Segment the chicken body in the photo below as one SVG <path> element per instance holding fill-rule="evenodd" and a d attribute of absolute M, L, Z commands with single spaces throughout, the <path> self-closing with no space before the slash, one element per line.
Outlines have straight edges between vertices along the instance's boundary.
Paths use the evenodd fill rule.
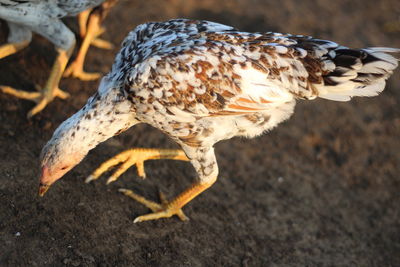
<path fill-rule="evenodd" d="M 214 151 L 214 143 L 236 136 L 253 137 L 271 129 L 292 115 L 296 99 L 312 99 L 319 97 L 340 101 L 347 101 L 353 96 L 373 96 L 382 91 L 386 80 L 397 66 L 399 60 L 390 54 L 398 53 L 399 49 L 385 48 L 349 49 L 332 42 L 309 37 L 275 33 L 253 33 L 241 32 L 229 26 L 205 21 L 196 21 L 180 19 L 159 23 L 148 23 L 139 26 L 127 36 L 109 74 L 103 78 L 98 91 L 81 110 L 60 125 L 42 152 L 41 193 L 45 192 L 48 187 L 83 159 L 89 150 L 98 144 L 138 123 L 147 123 L 164 132 L 179 144 L 199 175 L 198 179 L 192 186 L 152 214 L 139 217 L 139 221 L 179 215 L 182 207 L 216 181 L 218 174 L 218 167 Z"/>
<path fill-rule="evenodd" d="M 41 110 L 55 97 L 65 98 L 69 95 L 58 88 L 59 81 L 75 45 L 75 36 L 64 24 L 61 20 L 62 17 L 69 16 L 73 16 L 86 9 L 100 4 L 103 0 L 0 0 L 0 18 L 5 20 L 9 27 L 8 43 L 0 47 L 0 58 L 8 56 L 24 48 L 30 43 L 32 36 L 32 32 L 38 33 L 46 38 L 53 43 L 56 47 L 58 54 L 46 85 L 38 92 L 31 93 L 17 90 L 6 86 L 1 86 L 0 90 L 6 93 L 22 98 L 37 102 L 37 105 L 28 113 L 28 118 Z"/>

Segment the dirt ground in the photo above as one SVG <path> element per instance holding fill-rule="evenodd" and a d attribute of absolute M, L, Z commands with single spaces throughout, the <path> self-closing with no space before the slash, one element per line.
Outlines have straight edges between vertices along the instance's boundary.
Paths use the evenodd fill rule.
<path fill-rule="evenodd" d="M 195 179 L 195 173 L 190 164 L 184 162 L 156 161 L 146 163 L 148 179 L 141 181 L 133 168 L 115 183 L 105 186 L 105 178 L 91 184 L 85 184 L 83 179 L 103 161 L 117 153 L 131 147 L 178 147 L 158 130 L 145 125 L 136 126 L 120 136 L 112 138 L 91 151 L 84 161 L 51 188 L 44 198 L 37 197 L 40 151 L 57 126 L 81 107 L 97 89 L 98 82 L 83 82 L 70 78 L 62 80 L 60 87 L 71 93 L 72 97 L 65 101 L 55 100 L 39 115 L 30 120 L 25 117 L 33 103 L 0 94 L 0 266 L 7 266 L 298 266 L 400 266 L 400 73 L 398 69 L 380 96 L 372 98 L 358 98 L 344 104 L 325 100 L 300 101 L 292 118 L 264 136 L 249 140 L 236 138 L 217 144 L 216 151 L 220 169 L 219 179 L 215 185 L 184 208 L 191 220 L 183 223 L 176 218 L 133 224 L 134 217 L 149 212 L 146 208 L 117 192 L 118 187 L 131 188 L 151 199 L 157 200 L 158 188 L 174 197 Z M 86 64 L 86 70 L 106 73 L 110 68 L 120 43 L 127 33 L 140 23 L 180 17 L 211 20 L 232 25 L 247 31 L 276 31 L 311 35 L 354 47 L 377 46 L 400 47 L 400 31 L 396 31 L 396 22 L 400 24 L 400 0 L 371 1 L 359 0 L 282 1 L 244 0 L 205 1 L 187 0 L 177 1 L 133 0 L 119 2 L 105 22 L 108 31 L 102 36 L 116 46 L 109 52 L 91 47 Z M 37 35 L 29 47 L 15 55 L 0 60 L 0 83 L 32 91 L 35 84 L 45 84 L 55 54 L 53 45 Z M 1 25 L 1 42 L 5 42 L 7 26 Z M 72 18 L 65 21 L 76 32 L 76 20 Z"/>

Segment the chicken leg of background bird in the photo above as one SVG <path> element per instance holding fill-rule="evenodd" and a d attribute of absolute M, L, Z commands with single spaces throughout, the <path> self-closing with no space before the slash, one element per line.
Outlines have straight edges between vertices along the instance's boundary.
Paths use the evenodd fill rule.
<path fill-rule="evenodd" d="M 13 23 L 8 23 L 9 29 L 9 33 L 6 44 L 0 46 L 0 59 L 6 57 L 15 53 L 23 49 L 28 46 L 31 41 L 32 35 L 30 31 L 17 25 Z"/>
<path fill-rule="evenodd" d="M 30 100 L 36 102 L 35 107 L 28 112 L 28 117 L 31 117 L 44 109 L 46 105 L 52 101 L 55 97 L 59 97 L 63 99 L 67 98 L 69 94 L 59 89 L 58 85 L 62 75 L 75 44 L 75 38 L 71 31 L 60 21 L 57 19 L 52 19 L 53 21 L 50 28 L 38 28 L 37 31 L 55 42 L 60 44 L 57 50 L 57 56 L 48 79 L 44 87 L 37 92 L 29 92 L 15 89 L 9 86 L 0 86 L 0 91 L 4 93 L 9 94 L 22 99 Z M 0 47 L 0 58 L 10 55 L 24 48 L 30 43 L 32 34 L 30 30 L 21 25 L 10 22 L 8 22 L 10 33 L 8 39 L 8 43 Z M 60 36 L 64 37 L 61 41 L 51 33 L 56 29 L 60 31 Z"/>
<path fill-rule="evenodd" d="M 57 56 L 53 65 L 48 79 L 44 87 L 35 92 L 29 92 L 17 90 L 8 86 L 0 86 L 0 91 L 24 99 L 30 100 L 36 102 L 36 106 L 28 113 L 28 117 L 35 115 L 56 97 L 67 98 L 69 95 L 58 88 L 61 77 L 75 45 L 75 36 L 63 23 L 60 19 L 66 16 L 74 16 L 87 9 L 98 5 L 105 0 L 82 0 L 78 1 L 74 0 L 36 1 L 0 0 L 0 18 L 8 22 L 10 30 L 7 44 L 0 47 L 0 56 L 4 57 L 16 52 L 29 44 L 32 36 L 32 32 L 38 33 L 50 41 L 55 45 L 57 52 Z"/>
<path fill-rule="evenodd" d="M 106 29 L 100 25 L 101 22 L 103 22 L 113 6 L 119 1 L 117 0 L 106 0 L 104 3 L 92 9 L 85 10 L 78 15 L 79 26 L 80 32 L 80 38 L 84 39 L 87 31 L 89 18 L 92 14 L 99 17 L 100 21 L 98 28 L 99 28 L 97 36 L 100 36 Z M 110 42 L 97 37 L 92 40 L 90 44 L 98 48 L 103 49 L 111 49 L 115 46 Z"/>
<path fill-rule="evenodd" d="M 78 15 L 79 22 L 80 34 L 83 39 L 81 46 L 75 59 L 72 63 L 68 66 L 63 75 L 65 77 L 74 77 L 86 81 L 94 80 L 98 79 L 102 75 L 99 73 L 88 73 L 83 70 L 84 63 L 86 55 L 90 45 L 93 45 L 103 49 L 112 49 L 113 45 L 109 42 L 96 38 L 106 31 L 101 25 L 101 24 L 111 8 L 114 6 L 117 0 L 108 0 L 101 5 L 91 10 L 86 10 Z"/>

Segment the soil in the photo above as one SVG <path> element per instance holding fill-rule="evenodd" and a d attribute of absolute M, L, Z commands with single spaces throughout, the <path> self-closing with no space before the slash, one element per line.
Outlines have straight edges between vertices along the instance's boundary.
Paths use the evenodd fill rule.
<path fill-rule="evenodd" d="M 84 82 L 70 78 L 62 79 L 60 86 L 73 96 L 66 100 L 55 100 L 41 113 L 29 121 L 25 116 L 34 103 L 0 94 L 0 266 L 7 266 L 291 266 L 400 266 L 400 78 L 398 69 L 381 95 L 373 98 L 359 98 L 343 103 L 324 100 L 300 101 L 292 118 L 269 133 L 254 139 L 232 139 L 215 145 L 220 172 L 218 182 L 183 209 L 191 220 L 183 223 L 176 217 L 155 221 L 133 224 L 133 219 L 150 211 L 119 193 L 118 188 L 130 188 L 151 199 L 157 200 L 159 188 L 173 198 L 195 179 L 195 172 L 189 163 L 174 161 L 146 161 L 147 179 L 141 181 L 133 167 L 116 182 L 107 186 L 104 178 L 86 185 L 83 180 L 102 162 L 117 153 L 132 147 L 178 147 L 160 131 L 145 125 L 136 126 L 123 134 L 111 139 L 92 150 L 84 161 L 53 186 L 44 198 L 37 197 L 40 151 L 57 126 L 81 107 L 97 89 L 98 82 Z M 116 45 L 111 51 L 90 48 L 86 63 L 86 70 L 106 73 L 110 68 L 120 43 L 130 30 L 141 23 L 180 17 L 211 20 L 235 26 L 245 31 L 275 31 L 311 35 L 354 47 L 381 46 L 400 47 L 400 32 L 395 29 L 400 23 L 400 0 L 368 1 L 364 0 L 318 1 L 208 0 L 120 1 L 110 13 L 105 22 L 107 31 L 102 37 Z M 35 36 L 29 47 L 0 61 L 0 83 L 31 91 L 35 84 L 44 84 L 55 56 L 54 46 L 42 37 Z M 68 18 L 65 23 L 77 33 L 76 19 Z M 7 28 L 3 22 L 0 41 L 5 42 Z"/>

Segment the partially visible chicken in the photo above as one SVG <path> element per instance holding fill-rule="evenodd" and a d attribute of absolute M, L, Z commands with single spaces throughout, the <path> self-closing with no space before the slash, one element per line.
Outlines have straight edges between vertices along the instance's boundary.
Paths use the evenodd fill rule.
<path fill-rule="evenodd" d="M 94 80 L 100 78 L 101 74 L 99 73 L 88 73 L 83 70 L 84 63 L 87 52 L 90 45 L 93 45 L 99 48 L 106 49 L 112 49 L 113 45 L 109 42 L 96 37 L 100 36 L 106 29 L 101 25 L 107 15 L 112 7 L 116 4 L 118 0 L 106 0 L 105 2 L 95 8 L 86 10 L 82 12 L 78 15 L 80 32 L 81 37 L 83 40 L 81 46 L 75 59 L 67 68 L 64 72 L 63 77 L 75 77 L 85 81 Z"/>
<path fill-rule="evenodd" d="M 105 0 L 0 0 L 0 18 L 8 22 L 9 30 L 8 43 L 0 46 L 0 59 L 15 53 L 24 48 L 30 43 L 32 36 L 32 32 L 38 33 L 52 42 L 55 46 L 58 54 L 48 79 L 44 87 L 37 92 L 32 92 L 22 91 L 6 86 L 0 86 L 0 90 L 5 93 L 13 95 L 19 98 L 30 100 L 37 103 L 35 107 L 28 113 L 28 118 L 41 111 L 50 102 L 56 97 L 66 99 L 69 95 L 59 89 L 58 85 L 67 63 L 75 45 L 75 36 L 64 24 L 60 19 L 66 16 L 74 16 L 86 9 L 96 6 Z"/>
<path fill-rule="evenodd" d="M 254 33 L 240 32 L 232 27 L 210 22 L 181 19 L 158 23 L 148 23 L 139 26 L 127 36 L 109 74 L 104 77 L 97 92 L 82 109 L 60 125 L 41 152 L 41 175 L 39 192 L 42 196 L 51 185 L 81 161 L 91 149 L 107 139 L 124 131 L 134 125 L 142 122 L 150 124 L 167 134 L 181 146 L 183 151 L 176 150 L 136 149 L 124 152 L 103 165 L 88 181 L 98 178 L 103 171 L 114 165 L 123 163 L 109 181 L 117 179 L 119 175 L 132 165 L 137 164 L 139 174 L 144 175 L 143 160 L 166 158 L 190 161 L 198 174 L 198 179 L 194 184 L 169 202 L 162 198 L 161 205 L 145 199 L 126 189 L 120 191 L 151 208 L 153 213 L 137 217 L 135 222 L 157 219 L 177 215 L 182 219 L 186 219 L 181 208 L 213 184 L 218 177 L 218 168 L 213 146 L 219 141 L 237 136 L 254 137 L 274 127 L 291 116 L 297 99 L 311 100 L 318 97 L 338 101 L 347 101 L 356 96 L 375 96 L 384 89 L 386 81 L 398 65 L 399 49 L 378 47 L 361 49 L 350 49 L 329 41 L 303 36 L 274 33 Z"/>

